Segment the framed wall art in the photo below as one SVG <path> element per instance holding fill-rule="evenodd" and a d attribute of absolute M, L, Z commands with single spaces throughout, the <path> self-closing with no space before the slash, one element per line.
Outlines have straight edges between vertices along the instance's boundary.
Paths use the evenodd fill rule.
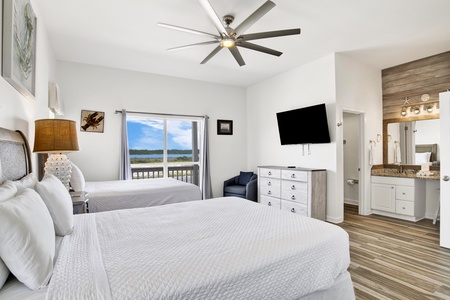
<path fill-rule="evenodd" d="M 3 32 L 2 61 L 3 65 L 2 72 L 2 76 L 15 88 L 24 96 L 29 99 L 34 99 L 35 94 L 36 58 L 36 26 L 37 22 L 35 14 L 31 5 L 30 0 L 3 0 Z"/>
<path fill-rule="evenodd" d="M 96 111 L 82 110 L 81 113 L 80 131 L 85 132 L 92 132 L 103 133 L 104 131 L 104 123 L 105 113 L 103 112 Z"/>
<path fill-rule="evenodd" d="M 233 121 L 231 120 L 217 120 L 217 134 L 220 135 L 232 135 L 233 133 Z"/>

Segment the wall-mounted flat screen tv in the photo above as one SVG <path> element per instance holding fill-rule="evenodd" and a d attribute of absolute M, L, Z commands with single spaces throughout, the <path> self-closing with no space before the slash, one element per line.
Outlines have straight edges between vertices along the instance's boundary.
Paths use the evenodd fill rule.
<path fill-rule="evenodd" d="M 276 113 L 281 144 L 281 145 L 300 144 L 311 144 L 330 143 L 330 139 L 327 118 L 325 103 L 312 106 Z"/>

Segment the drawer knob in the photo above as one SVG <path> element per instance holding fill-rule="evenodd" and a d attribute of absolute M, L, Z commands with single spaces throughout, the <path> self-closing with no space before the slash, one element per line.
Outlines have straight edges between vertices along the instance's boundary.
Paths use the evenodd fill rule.
<path fill-rule="evenodd" d="M 291 174 L 291 178 L 295 178 L 295 174 Z"/>
<path fill-rule="evenodd" d="M 292 195 L 291 198 L 293 200 L 295 200 L 295 195 Z"/>
<path fill-rule="evenodd" d="M 268 206 L 271 206 L 272 205 L 271 202 L 268 202 Z"/>
<path fill-rule="evenodd" d="M 404 195 L 405 195 L 405 193 L 401 193 Z"/>
<path fill-rule="evenodd" d="M 272 194 L 270 190 L 269 189 L 268 193 L 270 196 Z"/>
<path fill-rule="evenodd" d="M 295 213 L 295 208 L 293 208 L 292 207 L 291 212 Z"/>
<path fill-rule="evenodd" d="M 270 181 L 266 184 L 269 186 L 271 186 L 271 182 Z"/>
<path fill-rule="evenodd" d="M 270 172 L 269 170 L 268 175 L 272 175 L 271 170 Z"/>
<path fill-rule="evenodd" d="M 295 185 L 292 185 L 291 190 L 295 190 Z"/>
<path fill-rule="evenodd" d="M 404 207 L 402 207 L 402 209 L 407 209 Z"/>

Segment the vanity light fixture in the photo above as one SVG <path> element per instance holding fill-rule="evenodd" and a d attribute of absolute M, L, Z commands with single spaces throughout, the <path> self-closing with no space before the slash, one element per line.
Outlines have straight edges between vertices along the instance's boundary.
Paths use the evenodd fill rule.
<path fill-rule="evenodd" d="M 407 112 L 406 107 L 403 106 L 401 110 L 401 114 L 402 116 L 406 116 L 407 114 Z"/>
<path fill-rule="evenodd" d="M 419 114 L 420 113 L 420 109 L 419 106 L 415 106 L 411 108 L 411 111 L 415 113 L 415 114 Z"/>
<path fill-rule="evenodd" d="M 426 109 L 428 113 L 432 113 L 433 111 L 433 104 L 429 104 L 426 108 Z"/>

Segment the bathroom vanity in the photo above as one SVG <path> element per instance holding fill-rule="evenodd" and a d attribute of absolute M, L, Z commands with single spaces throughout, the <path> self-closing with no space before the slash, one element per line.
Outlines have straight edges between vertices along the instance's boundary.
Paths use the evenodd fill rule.
<path fill-rule="evenodd" d="M 439 180 L 440 176 L 438 171 L 434 171 L 432 176 L 417 176 L 418 169 L 405 169 L 399 166 L 398 169 L 392 168 L 379 168 L 372 169 L 371 184 L 371 207 L 374 214 L 397 218 L 416 222 L 426 217 L 426 193 L 428 180 Z"/>
<path fill-rule="evenodd" d="M 386 216 L 398 218 L 411 221 L 417 221 L 425 218 L 426 200 L 425 194 L 426 190 L 425 184 L 425 180 L 413 178 L 390 177 L 384 176 L 371 176 L 371 198 L 372 202 L 371 205 L 373 213 Z"/>

